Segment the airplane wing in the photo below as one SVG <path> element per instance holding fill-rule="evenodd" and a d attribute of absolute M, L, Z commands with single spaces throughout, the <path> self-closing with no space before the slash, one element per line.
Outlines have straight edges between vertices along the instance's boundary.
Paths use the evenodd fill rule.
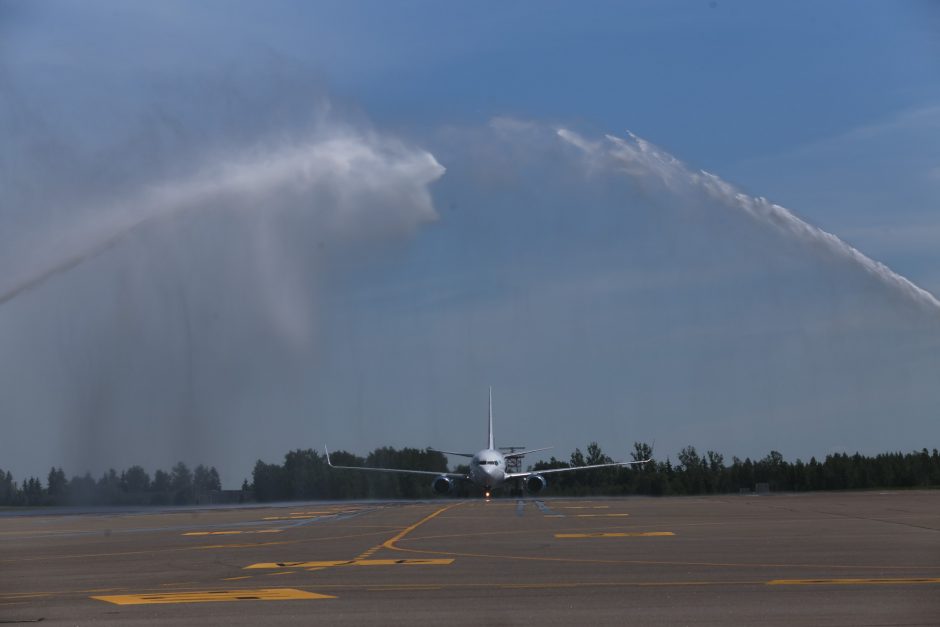
<path fill-rule="evenodd" d="M 555 447 L 544 447 L 542 448 L 532 449 L 518 452 L 504 453 L 504 458 L 510 458 L 521 457 L 527 454 L 542 451 L 549 450 Z"/>
<path fill-rule="evenodd" d="M 474 453 L 468 453 L 458 452 L 446 451 L 430 448 L 426 449 L 433 452 L 443 453 L 444 454 L 464 457 L 471 458 L 474 456 Z"/>
<path fill-rule="evenodd" d="M 341 469 L 359 470 L 406 474 L 434 476 L 437 477 L 443 476 L 455 479 L 466 479 L 467 475 L 459 473 L 440 472 L 416 470 L 380 468 L 359 466 L 340 466 L 332 464 L 328 449 L 324 447 L 327 463 L 330 468 Z"/>
<path fill-rule="evenodd" d="M 582 466 L 578 466 L 517 473 L 507 473 L 504 479 L 525 478 L 534 475 L 540 475 L 574 471 L 592 469 L 615 467 L 621 467 L 633 465 L 639 465 L 651 462 L 650 458 L 645 460 L 626 462 L 617 462 Z"/>

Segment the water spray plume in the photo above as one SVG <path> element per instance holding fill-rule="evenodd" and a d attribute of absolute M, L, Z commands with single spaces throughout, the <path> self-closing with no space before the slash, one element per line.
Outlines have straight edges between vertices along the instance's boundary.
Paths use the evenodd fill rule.
<path fill-rule="evenodd" d="M 219 205 L 261 211 L 274 211 L 287 207 L 296 207 L 316 213 L 319 235 L 342 239 L 367 238 L 410 231 L 437 218 L 427 186 L 443 174 L 444 169 L 431 154 L 376 135 L 347 133 L 267 150 L 258 150 L 205 167 L 191 178 L 152 186 L 135 198 L 124 199 L 94 213 L 88 220 L 67 230 L 65 236 L 52 247 L 44 246 L 42 250 L 54 249 L 54 254 L 21 264 L 29 270 L 0 293 L 0 306 L 41 285 L 50 278 L 68 271 L 99 255 L 123 240 L 128 234 L 155 220 L 164 219 L 181 212 Z"/>
<path fill-rule="evenodd" d="M 654 193 L 698 194 L 745 214 L 756 221 L 806 245 L 818 247 L 836 258 L 848 261 L 900 294 L 936 313 L 940 313 L 940 301 L 934 295 L 893 271 L 885 265 L 868 257 L 833 234 L 807 223 L 782 206 L 773 203 L 762 197 L 756 197 L 745 194 L 717 176 L 705 171 L 693 171 L 673 156 L 643 139 L 629 132 L 626 138 L 608 135 L 601 141 L 591 141 L 567 129 L 561 128 L 556 131 L 561 139 L 580 150 L 584 154 L 592 168 L 609 167 L 625 173 L 645 187 L 655 186 Z"/>

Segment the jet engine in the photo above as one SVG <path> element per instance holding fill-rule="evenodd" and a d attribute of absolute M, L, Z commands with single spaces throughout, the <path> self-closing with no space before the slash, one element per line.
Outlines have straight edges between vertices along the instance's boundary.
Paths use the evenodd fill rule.
<path fill-rule="evenodd" d="M 541 475 L 535 474 L 526 478 L 524 482 L 526 490 L 530 493 L 536 494 L 546 487 L 547 483 L 546 479 Z"/>
<path fill-rule="evenodd" d="M 446 476 L 442 475 L 435 478 L 431 484 L 435 493 L 440 494 L 447 494 L 451 492 L 453 488 L 453 480 Z"/>

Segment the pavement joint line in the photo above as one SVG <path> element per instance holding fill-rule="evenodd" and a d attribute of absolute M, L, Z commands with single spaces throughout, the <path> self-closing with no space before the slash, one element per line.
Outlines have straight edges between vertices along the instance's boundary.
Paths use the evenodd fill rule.
<path fill-rule="evenodd" d="M 375 585 L 366 589 L 370 591 L 404 591 L 427 590 L 438 590 L 442 589 L 443 585 L 425 585 L 415 584 L 389 588 L 381 585 Z"/>
<path fill-rule="evenodd" d="M 656 537 L 675 536 L 675 532 L 665 531 L 656 531 L 652 532 L 598 532 L 576 533 L 558 533 L 554 534 L 554 538 L 563 539 L 590 538 L 612 538 L 635 537 Z"/>
<path fill-rule="evenodd" d="M 936 571 L 938 566 L 883 566 L 816 564 L 786 564 L 760 563 L 661 561 L 657 560 L 625 560 L 591 559 L 556 557 L 524 556 L 520 555 L 476 553 L 414 549 L 396 547 L 398 551 L 436 555 L 445 555 L 458 557 L 484 558 L 527 561 L 537 561 L 567 563 L 618 565 L 662 566 L 703 566 L 729 568 L 809 568 L 847 570 L 923 570 Z"/>
<path fill-rule="evenodd" d="M 766 584 L 775 586 L 812 585 L 901 585 L 924 584 L 940 584 L 940 578 L 835 578 L 831 579 L 779 579 L 767 581 Z"/>
<path fill-rule="evenodd" d="M 259 530 L 232 530 L 210 531 L 201 531 L 187 532 L 180 534 L 183 536 L 197 536 L 220 535 L 258 534 L 262 534 L 279 533 L 283 531 L 282 529 L 263 529 Z"/>
<path fill-rule="evenodd" d="M 628 587 L 671 587 L 694 586 L 766 586 L 777 580 L 690 580 L 686 581 L 611 581 L 589 582 L 519 582 L 503 583 L 490 581 L 484 582 L 446 583 L 428 584 L 447 589 L 457 589 L 472 588 L 476 589 L 499 588 L 510 588 L 514 586 L 541 587 L 546 589 L 557 588 Z M 381 587 L 387 590 L 404 589 L 423 584 L 371 584 L 327 584 L 317 585 L 318 589 L 340 590 L 365 590 Z M 940 583 L 940 578 L 930 578 L 868 579 L 870 585 L 915 585 L 925 583 Z M 75 594 L 92 592 L 90 590 L 42 593 L 34 593 L 29 596 L 49 596 L 53 594 Z M 165 595 L 182 593 L 187 591 L 177 591 L 152 593 Z M 11 600 L 27 596 L 18 593 L 7 597 Z M 188 592 L 199 592 L 197 589 Z M 826 580 L 812 580 L 821 582 Z M 778 586 L 783 584 L 772 584 Z"/>
<path fill-rule="evenodd" d="M 265 546 L 277 546 L 355 538 L 377 535 L 381 531 L 372 531 L 365 533 L 353 534 L 315 538 L 304 538 L 293 540 L 285 540 L 239 544 L 225 544 L 173 547 L 157 549 L 150 549 L 131 551 L 120 551 L 108 553 L 89 553 L 65 555 L 58 555 L 5 559 L 0 559 L 0 563 L 61 560 L 68 559 L 82 559 L 100 557 L 120 557 L 132 555 L 141 555 L 216 549 L 247 548 Z"/>
<path fill-rule="evenodd" d="M 775 580 L 753 579 L 718 579 L 712 580 L 642 581 L 546 582 L 522 582 L 518 581 L 508 582 L 489 581 L 481 582 L 440 582 L 426 585 L 446 589 L 459 589 L 540 588 L 544 589 L 634 587 L 695 587 L 718 586 L 745 586 L 754 587 L 769 586 Z M 370 590 L 380 588 L 384 591 L 407 590 L 424 584 L 335 583 L 331 584 L 316 584 L 317 589 L 339 592 L 346 590 Z M 922 578 L 899 579 L 868 579 L 873 583 L 868 585 L 919 585 Z M 203 594 L 205 590 L 178 590 L 180 591 L 148 593 L 152 595 L 174 595 L 186 592 Z M 214 594 L 221 592 L 244 592 L 252 589 L 231 588 L 224 590 L 210 591 Z M 924 581 L 923 583 L 940 583 L 939 578 Z M 778 587 L 783 584 L 772 584 Z M 91 592 L 87 590 L 81 592 Z"/>

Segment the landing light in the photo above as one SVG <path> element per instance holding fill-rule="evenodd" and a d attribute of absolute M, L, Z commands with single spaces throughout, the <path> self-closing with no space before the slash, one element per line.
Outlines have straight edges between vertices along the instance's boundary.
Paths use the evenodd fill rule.
<path fill-rule="evenodd" d="M 491 495 L 490 491 L 485 491 L 484 495 L 486 499 L 489 499 Z"/>

